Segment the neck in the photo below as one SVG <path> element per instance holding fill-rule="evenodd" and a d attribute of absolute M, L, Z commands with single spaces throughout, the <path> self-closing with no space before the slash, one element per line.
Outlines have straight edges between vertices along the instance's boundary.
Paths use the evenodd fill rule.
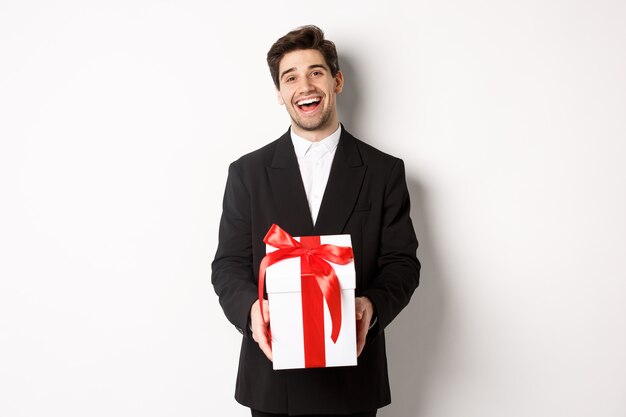
<path fill-rule="evenodd" d="M 299 136 L 311 142 L 318 142 L 324 139 L 329 136 L 336 131 L 339 126 L 338 119 L 332 122 L 327 124 L 327 126 L 314 130 L 308 130 L 302 129 L 294 123 L 291 124 L 291 128 L 294 133 Z"/>

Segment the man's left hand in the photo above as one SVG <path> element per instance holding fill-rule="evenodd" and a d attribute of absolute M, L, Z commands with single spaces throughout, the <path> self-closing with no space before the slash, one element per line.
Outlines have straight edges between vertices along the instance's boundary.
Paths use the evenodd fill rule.
<path fill-rule="evenodd" d="M 356 322 L 357 338 L 357 357 L 361 354 L 365 344 L 366 338 L 374 312 L 374 307 L 370 300 L 366 297 L 356 297 L 355 300 Z"/>

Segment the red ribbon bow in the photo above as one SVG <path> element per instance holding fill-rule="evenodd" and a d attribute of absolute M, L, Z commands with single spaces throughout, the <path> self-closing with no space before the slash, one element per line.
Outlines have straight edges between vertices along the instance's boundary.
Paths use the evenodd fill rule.
<path fill-rule="evenodd" d="M 326 300 L 330 313 L 332 324 L 331 338 L 335 344 L 340 332 L 342 319 L 341 306 L 341 290 L 337 276 L 333 268 L 328 262 L 343 265 L 347 264 L 353 260 L 353 253 L 352 248 L 320 243 L 320 236 L 301 237 L 299 242 L 274 223 L 262 241 L 278 249 L 268 254 L 261 260 L 258 282 L 258 290 L 261 313 L 263 317 L 264 282 L 266 268 L 285 259 L 299 257 L 301 261 L 302 304 L 304 323 L 305 351 L 305 367 L 324 366 L 323 318 L 321 322 L 321 338 L 320 331 L 319 316 L 323 317 L 323 307 L 321 297 Z M 317 350 L 317 354 L 307 354 L 307 349 Z M 321 342 L 321 359 L 319 352 Z"/>

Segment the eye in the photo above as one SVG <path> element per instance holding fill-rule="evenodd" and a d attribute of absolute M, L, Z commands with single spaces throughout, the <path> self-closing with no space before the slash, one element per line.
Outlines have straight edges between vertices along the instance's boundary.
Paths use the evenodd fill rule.
<path fill-rule="evenodd" d="M 293 82 L 295 80 L 295 76 L 288 76 L 284 81 L 287 83 Z"/>
<path fill-rule="evenodd" d="M 322 71 L 316 70 L 317 71 L 313 71 L 312 74 L 312 75 L 316 77 L 319 76 L 323 75 Z"/>

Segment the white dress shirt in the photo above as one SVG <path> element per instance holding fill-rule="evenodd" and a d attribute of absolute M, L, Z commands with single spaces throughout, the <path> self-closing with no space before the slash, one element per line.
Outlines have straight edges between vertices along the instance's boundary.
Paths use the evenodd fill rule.
<path fill-rule="evenodd" d="M 340 137 L 341 131 L 340 125 L 334 133 L 318 142 L 312 142 L 300 137 L 291 131 L 291 137 L 299 166 L 312 218 L 313 224 L 315 224 L 319 211 L 324 193 L 328 180 L 332 163 Z"/>
<path fill-rule="evenodd" d="M 291 138 L 297 158 L 312 218 L 313 224 L 315 225 L 326 186 L 329 178 L 331 167 L 340 137 L 341 131 L 341 124 L 334 133 L 318 142 L 311 142 L 297 135 L 291 131 Z M 368 330 L 373 328 L 379 319 L 376 314 L 371 320 Z"/>

